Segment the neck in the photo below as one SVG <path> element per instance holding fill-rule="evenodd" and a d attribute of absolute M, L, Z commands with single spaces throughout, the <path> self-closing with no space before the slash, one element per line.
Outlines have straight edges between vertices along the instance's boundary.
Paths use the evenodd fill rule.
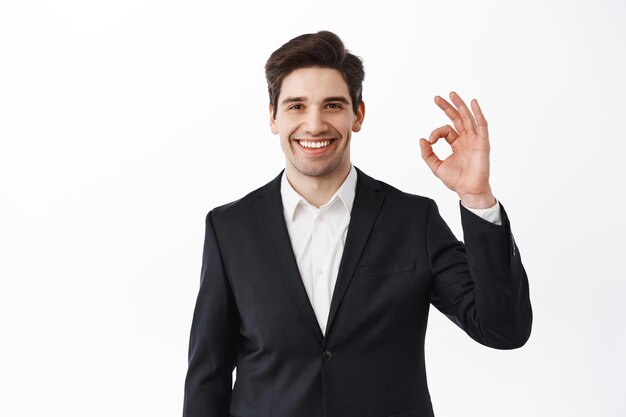
<path fill-rule="evenodd" d="M 342 164 L 336 168 L 333 172 L 327 175 L 317 177 L 304 175 L 297 170 L 288 162 L 286 166 L 286 175 L 289 182 L 296 192 L 306 199 L 306 201 L 318 208 L 329 201 L 347 177 L 351 169 L 351 164 L 348 160 L 347 164 Z"/>

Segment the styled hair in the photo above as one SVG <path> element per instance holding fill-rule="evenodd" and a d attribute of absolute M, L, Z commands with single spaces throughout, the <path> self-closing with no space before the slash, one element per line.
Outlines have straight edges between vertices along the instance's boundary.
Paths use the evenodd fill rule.
<path fill-rule="evenodd" d="M 304 34 L 294 38 L 272 53 L 265 65 L 265 71 L 270 101 L 273 106 L 273 117 L 276 118 L 279 97 L 283 79 L 293 71 L 300 68 L 313 67 L 331 68 L 339 71 L 347 83 L 354 113 L 358 113 L 358 107 L 362 100 L 362 85 L 365 74 L 361 58 L 352 54 L 345 48 L 343 43 L 337 35 L 328 31 L 321 31 L 311 34 Z"/>

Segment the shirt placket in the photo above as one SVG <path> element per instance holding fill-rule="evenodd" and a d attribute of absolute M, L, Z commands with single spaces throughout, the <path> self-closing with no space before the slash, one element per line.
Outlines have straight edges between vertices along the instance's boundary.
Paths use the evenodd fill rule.
<path fill-rule="evenodd" d="M 326 206 L 316 211 L 313 218 L 312 233 L 312 252 L 311 256 L 313 276 L 313 294 L 315 310 L 322 332 L 325 333 L 329 307 L 330 303 L 328 291 L 328 251 L 325 246 L 327 239 L 325 235 L 326 231 L 325 219 L 326 213 Z"/>

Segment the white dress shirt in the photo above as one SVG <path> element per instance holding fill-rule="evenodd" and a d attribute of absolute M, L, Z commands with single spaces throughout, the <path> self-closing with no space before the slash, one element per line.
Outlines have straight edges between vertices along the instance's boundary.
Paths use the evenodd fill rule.
<path fill-rule="evenodd" d="M 283 205 L 283 212 L 288 232 L 299 271 L 307 294 L 323 333 L 325 334 L 332 296 L 336 281 L 342 256 L 356 190 L 357 173 L 353 164 L 348 176 L 327 203 L 317 208 L 295 191 L 289 182 L 284 171 L 281 180 L 281 194 Z M 501 224 L 499 201 L 493 207 L 486 209 L 468 209 L 486 220 L 496 224 Z"/>

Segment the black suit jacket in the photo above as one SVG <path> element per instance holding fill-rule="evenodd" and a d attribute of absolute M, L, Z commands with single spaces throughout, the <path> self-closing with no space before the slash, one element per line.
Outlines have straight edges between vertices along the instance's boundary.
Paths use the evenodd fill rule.
<path fill-rule="evenodd" d="M 511 232 L 508 217 L 502 207 L 503 223 L 500 227 L 477 216 L 460 205 L 465 244 L 458 241 L 440 216 L 434 200 L 405 193 L 370 177 L 357 168 L 356 194 L 342 258 L 332 298 L 326 334 L 322 333 L 302 282 L 284 221 L 280 187 L 281 175 L 241 199 L 210 211 L 207 216 L 200 287 L 192 322 L 184 397 L 184 417 L 412 417 L 433 416 L 425 372 L 424 342 L 430 303 L 480 343 L 500 350 L 521 347 L 530 336 L 532 315 L 527 277 Z M 234 389 L 231 375 L 236 365 L 237 369 Z"/>

